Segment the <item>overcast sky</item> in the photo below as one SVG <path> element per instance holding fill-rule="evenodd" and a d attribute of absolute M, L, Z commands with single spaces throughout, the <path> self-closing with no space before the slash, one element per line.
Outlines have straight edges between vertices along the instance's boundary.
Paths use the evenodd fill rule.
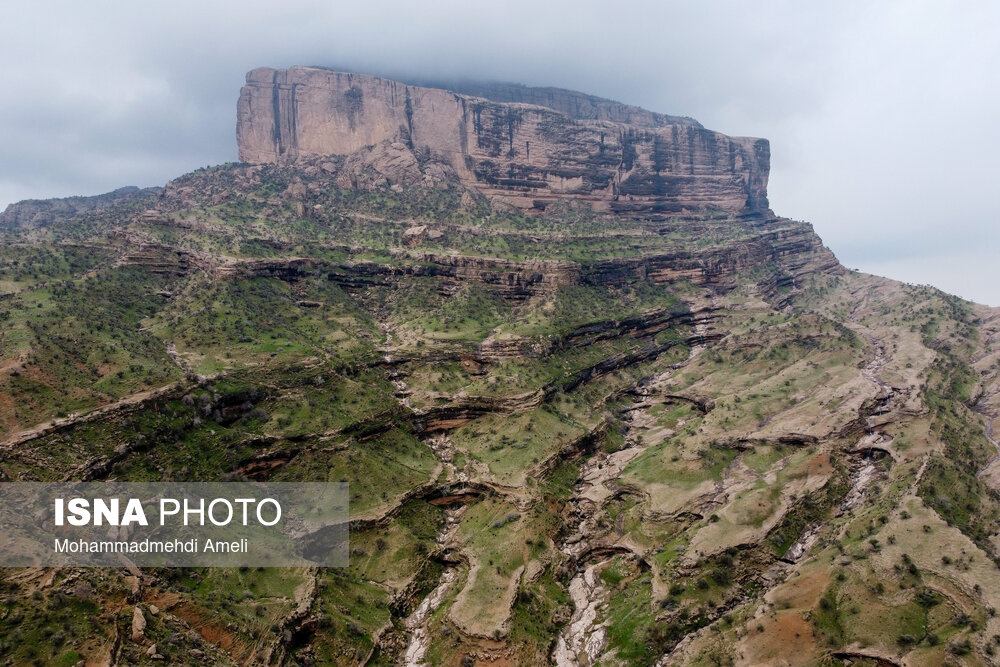
<path fill-rule="evenodd" d="M 778 214 L 809 221 L 846 266 L 912 282 L 929 283 L 968 298 L 1000 307 L 1000 187 L 1000 90 L 995 69 L 1000 60 L 1000 2 L 876 2 L 661 2 L 522 1 L 324 2 L 244 0 L 240 3 L 51 1 L 20 4 L 4 14 L 0 53 L 0 208 L 19 199 L 102 193 L 123 185 L 157 185 L 197 167 L 235 160 L 235 106 L 246 71 L 258 66 L 318 65 L 418 78 L 468 77 L 572 88 L 672 114 L 692 116 L 710 128 L 729 134 L 767 137 L 772 143 L 771 206 Z"/>

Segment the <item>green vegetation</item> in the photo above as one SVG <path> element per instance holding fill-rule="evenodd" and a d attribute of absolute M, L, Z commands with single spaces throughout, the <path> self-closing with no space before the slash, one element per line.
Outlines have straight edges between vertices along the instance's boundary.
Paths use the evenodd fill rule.
<path fill-rule="evenodd" d="M 249 480 L 349 482 L 352 526 L 350 566 L 339 569 L 145 569 L 140 594 L 127 571 L 10 571 L 0 585 L 0 658 L 14 664 L 68 664 L 100 659 L 120 636 L 118 661 L 141 664 L 150 643 L 169 661 L 243 662 L 270 654 L 298 664 L 396 664 L 412 636 L 406 620 L 435 589 L 440 593 L 426 619 L 428 664 L 464 665 L 475 656 L 518 664 L 544 664 L 575 611 L 569 584 L 584 568 L 597 563 L 596 607 L 608 639 L 598 663 L 653 664 L 687 637 L 681 662 L 762 664 L 789 657 L 821 664 L 836 650 L 859 646 L 932 664 L 993 656 L 1000 581 L 995 564 L 1000 501 L 992 476 L 979 473 L 996 455 L 974 410 L 991 410 L 997 376 L 991 312 L 933 290 L 855 274 L 808 275 L 814 238 L 791 221 L 734 219 L 725 214 L 610 216 L 573 203 L 527 213 L 506 211 L 458 187 L 342 189 L 340 158 L 288 166 L 222 165 L 177 178 L 162 197 L 129 200 L 26 231 L 0 230 L 0 430 L 15 443 L 0 450 L 0 476 L 6 480 Z M 145 641 L 128 640 L 132 610 L 154 602 L 170 614 L 149 614 Z"/>

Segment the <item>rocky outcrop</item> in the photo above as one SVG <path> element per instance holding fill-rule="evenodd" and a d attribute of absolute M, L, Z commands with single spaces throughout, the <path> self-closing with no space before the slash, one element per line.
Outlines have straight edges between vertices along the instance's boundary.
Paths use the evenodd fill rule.
<path fill-rule="evenodd" d="M 262 68 L 249 72 L 238 102 L 237 138 L 241 162 L 274 163 L 321 155 L 355 155 L 364 149 L 379 156 L 373 171 L 388 184 L 417 182 L 419 163 L 445 165 L 461 182 L 495 199 L 524 209 L 544 208 L 554 201 L 570 198 L 589 202 L 595 209 L 652 217 L 688 212 L 726 211 L 734 214 L 767 210 L 766 190 L 769 167 L 769 143 L 763 139 L 731 137 L 706 129 L 690 119 L 668 116 L 568 91 L 502 86 L 469 87 L 476 95 L 411 85 L 378 77 L 295 66 L 286 70 Z"/>
<path fill-rule="evenodd" d="M 771 267 L 772 276 L 758 280 L 764 294 L 770 294 L 779 287 L 793 283 L 796 278 L 812 271 L 823 273 L 838 273 L 843 270 L 830 250 L 825 247 L 809 225 L 779 218 L 770 218 L 759 223 L 739 242 L 701 249 L 681 245 L 671 252 L 661 252 L 641 257 L 598 260 L 583 268 L 581 282 L 596 285 L 625 284 L 643 279 L 663 283 L 685 280 L 695 284 L 727 289 L 735 287 L 743 277 L 743 273 L 757 267 Z"/>
<path fill-rule="evenodd" d="M 338 185 L 343 188 L 366 190 L 373 190 L 384 187 L 399 188 L 421 185 L 434 186 L 446 184 L 455 180 L 454 172 L 447 165 L 437 162 L 432 163 L 421 169 L 417 159 L 409 146 L 399 141 L 384 141 L 368 149 L 356 152 L 347 158 L 337 180 Z"/>
<path fill-rule="evenodd" d="M 131 629 L 131 637 L 134 642 L 141 642 L 144 640 L 145 630 L 147 623 L 143 613 L 140 607 L 136 606 L 133 610 L 132 624 Z"/>
<path fill-rule="evenodd" d="M 622 286 L 642 281 L 661 283 L 685 281 L 727 292 L 745 280 L 749 271 L 762 268 L 767 269 L 754 279 L 764 297 L 770 297 L 811 273 L 837 274 L 843 271 L 832 252 L 825 247 L 809 225 L 781 218 L 771 218 L 746 228 L 747 233 L 738 242 L 703 249 L 680 245 L 651 254 L 583 262 L 564 260 L 520 260 L 410 250 L 396 252 L 396 262 L 385 263 L 366 260 L 335 263 L 309 258 L 253 259 L 211 268 L 216 278 L 273 277 L 292 282 L 310 275 L 321 275 L 345 289 L 366 289 L 373 286 L 392 284 L 410 277 L 434 277 L 443 279 L 442 287 L 470 281 L 487 285 L 503 297 L 519 301 L 538 294 L 546 294 L 568 285 Z M 493 356 L 502 356 L 514 349 L 520 354 L 525 352 L 517 347 L 509 349 L 510 341 L 497 340 Z M 406 229 L 412 237 L 429 233 L 425 225 Z"/>
<path fill-rule="evenodd" d="M 327 273 L 328 279 L 347 289 L 366 288 L 375 285 L 384 285 L 404 277 L 438 277 L 454 283 L 472 281 L 490 285 L 499 295 L 516 300 L 523 299 L 539 293 L 550 293 L 560 286 L 579 283 L 579 265 L 573 262 L 549 260 L 518 261 L 496 258 L 428 253 L 414 253 L 407 256 L 399 256 L 402 261 L 392 264 L 364 261 L 345 263 L 330 267 Z M 254 262 L 252 270 L 245 264 L 240 270 L 242 275 L 269 275 L 285 278 L 293 272 L 300 276 L 308 260 L 296 260 L 295 266 L 287 266 L 277 262 Z"/>
<path fill-rule="evenodd" d="M 617 371 L 655 358 L 678 344 L 672 341 L 661 344 L 650 343 L 637 351 L 617 354 L 568 374 L 556 381 L 549 382 L 537 390 L 514 396 L 477 396 L 461 395 L 445 405 L 434 406 L 421 412 L 413 423 L 419 432 L 447 431 L 461 426 L 485 414 L 522 412 L 540 405 L 558 391 L 572 391 L 579 386 Z M 661 323 L 660 331 L 672 320 L 676 322 L 690 320 L 690 315 L 684 314 Z M 653 334 L 656 330 L 647 332 L 624 331 L 618 329 L 621 335 L 632 335 L 636 337 Z"/>
<path fill-rule="evenodd" d="M 161 244 L 141 242 L 128 246 L 126 251 L 119 260 L 121 265 L 130 265 L 141 266 L 150 272 L 155 274 L 180 276 L 188 273 L 191 269 L 199 264 L 197 257 L 193 254 L 184 250 Z"/>

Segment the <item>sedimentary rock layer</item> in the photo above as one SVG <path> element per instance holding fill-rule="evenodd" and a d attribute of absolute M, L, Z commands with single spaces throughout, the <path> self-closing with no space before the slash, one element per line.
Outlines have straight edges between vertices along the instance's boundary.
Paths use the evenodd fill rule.
<path fill-rule="evenodd" d="M 781 285 L 789 285 L 811 273 L 839 273 L 844 270 L 808 224 L 778 218 L 758 223 L 753 234 L 748 234 L 738 243 L 698 249 L 681 247 L 643 256 L 602 259 L 584 263 L 562 260 L 518 260 L 414 251 L 398 255 L 394 264 L 365 261 L 332 264 L 308 258 L 257 259 L 212 268 L 217 277 L 269 276 L 292 281 L 308 275 L 325 274 L 328 279 L 348 289 L 387 284 L 402 277 L 433 276 L 456 282 L 474 281 L 490 285 L 506 298 L 522 300 L 536 294 L 549 293 L 565 285 L 621 286 L 640 281 L 659 283 L 686 281 L 724 291 L 731 289 L 741 281 L 741 273 L 756 267 L 767 270 L 757 278 L 763 294 L 772 296 Z"/>
<path fill-rule="evenodd" d="M 769 168 L 769 143 L 761 139 L 728 136 L 705 129 L 690 119 L 668 116 L 568 91 L 497 86 L 469 89 L 502 101 L 435 88 L 409 85 L 378 77 L 297 66 L 286 70 L 262 68 L 249 72 L 238 103 L 237 135 L 240 161 L 255 163 L 284 162 L 315 155 L 347 155 L 383 143 L 407 149 L 421 159 L 439 159 L 452 166 L 463 183 L 522 208 L 543 208 L 552 201 L 565 198 L 589 201 L 596 209 L 643 215 L 723 210 L 734 214 L 767 210 L 766 188 Z"/>

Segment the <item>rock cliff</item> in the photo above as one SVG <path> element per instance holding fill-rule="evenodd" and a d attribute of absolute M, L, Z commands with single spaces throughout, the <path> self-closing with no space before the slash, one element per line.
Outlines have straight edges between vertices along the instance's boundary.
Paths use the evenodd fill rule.
<path fill-rule="evenodd" d="M 762 139 L 726 136 L 706 129 L 691 119 L 669 116 L 565 90 L 504 85 L 458 85 L 472 94 L 407 84 L 373 76 L 294 66 L 286 70 L 262 68 L 249 72 L 238 102 L 237 138 L 241 162 L 272 163 L 319 155 L 350 155 L 375 145 L 395 153 L 394 161 L 414 169 L 418 159 L 449 164 L 463 184 L 523 209 L 542 208 L 563 197 L 589 201 L 596 209 L 649 217 L 687 212 L 723 211 L 738 214 L 767 211 L 766 189 L 769 167 L 769 143 Z M 414 160 L 400 158 L 401 151 L 414 154 Z"/>

